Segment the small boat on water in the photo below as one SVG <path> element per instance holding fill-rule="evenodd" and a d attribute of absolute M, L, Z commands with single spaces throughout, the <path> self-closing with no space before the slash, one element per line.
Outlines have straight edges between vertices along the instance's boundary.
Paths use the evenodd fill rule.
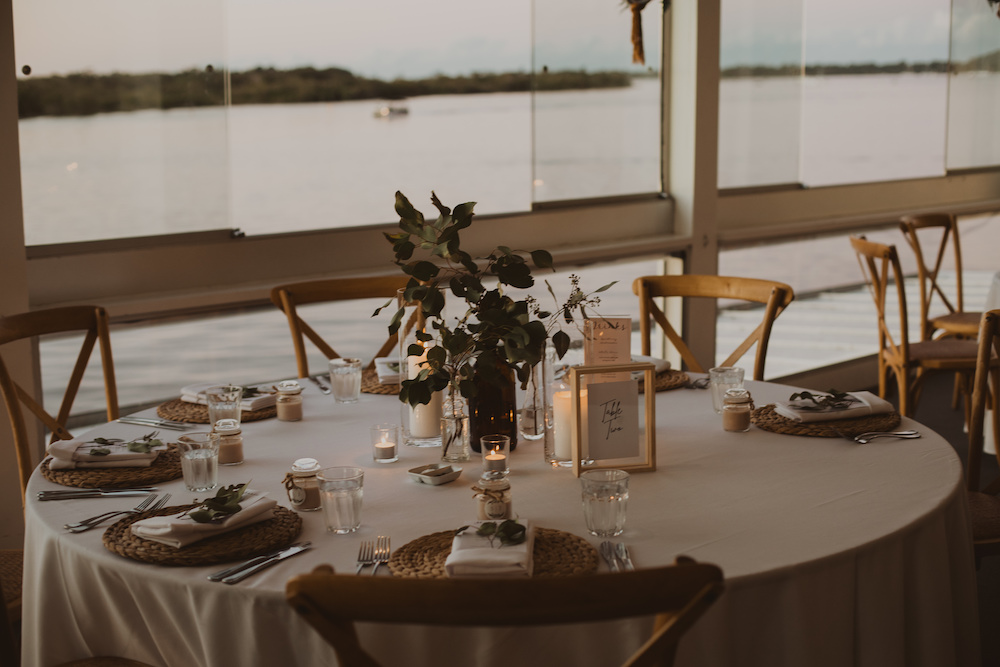
<path fill-rule="evenodd" d="M 375 110 L 374 115 L 375 118 L 390 118 L 408 115 L 409 111 L 407 107 L 397 106 L 381 106 Z"/>

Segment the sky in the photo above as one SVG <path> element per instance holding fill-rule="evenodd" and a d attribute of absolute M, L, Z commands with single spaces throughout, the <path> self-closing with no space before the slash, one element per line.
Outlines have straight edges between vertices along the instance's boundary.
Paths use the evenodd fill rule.
<path fill-rule="evenodd" d="M 233 71 L 256 67 L 339 66 L 363 76 L 391 79 L 491 71 L 526 71 L 531 68 L 533 40 L 537 62 L 553 68 L 627 69 L 631 66 L 630 17 L 618 0 L 384 0 L 373 2 L 334 0 L 13 0 L 18 69 L 27 64 L 35 75 L 89 71 L 98 73 L 172 71 L 227 63 Z M 948 56 L 951 1 L 943 0 L 722 0 L 722 66 L 750 63 L 773 64 L 798 63 L 804 54 L 808 63 L 882 62 L 945 60 Z M 1000 48 L 1000 20 L 985 24 L 981 13 L 992 14 L 985 0 L 956 0 L 956 33 L 968 55 Z M 643 11 L 648 62 L 658 59 L 658 0 Z"/>

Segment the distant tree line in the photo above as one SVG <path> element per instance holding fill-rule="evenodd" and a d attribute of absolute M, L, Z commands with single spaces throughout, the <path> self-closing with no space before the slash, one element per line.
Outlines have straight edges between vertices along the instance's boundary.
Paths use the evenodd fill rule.
<path fill-rule="evenodd" d="M 1000 50 L 962 62 L 950 64 L 946 61 L 935 61 L 920 63 L 908 63 L 904 61 L 886 64 L 862 63 L 845 65 L 829 64 L 816 64 L 806 65 L 788 64 L 779 66 L 745 65 L 726 68 L 721 71 L 722 78 L 799 76 L 803 74 L 807 76 L 818 76 L 860 74 L 929 73 L 980 71 L 1000 72 Z"/>
<path fill-rule="evenodd" d="M 536 75 L 523 72 L 453 76 L 440 75 L 422 79 L 385 81 L 356 76 L 345 69 L 304 67 L 290 70 L 259 68 L 230 74 L 231 104 L 250 104 L 328 102 L 371 99 L 396 100 L 425 95 L 519 92 L 534 90 L 572 90 L 631 86 L 631 77 L 629 73 L 616 71 L 596 72 L 574 71 L 547 72 Z M 18 101 L 20 117 L 80 115 L 154 108 L 163 109 L 220 105 L 224 103 L 224 73 L 210 69 L 165 74 L 80 74 L 18 79 Z"/>

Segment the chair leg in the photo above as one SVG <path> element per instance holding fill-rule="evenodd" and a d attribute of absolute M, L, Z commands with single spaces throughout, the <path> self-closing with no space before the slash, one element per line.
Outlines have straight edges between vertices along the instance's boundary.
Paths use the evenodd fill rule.
<path fill-rule="evenodd" d="M 899 411 L 902 416 L 911 417 L 913 408 L 911 404 L 912 403 L 911 396 L 912 389 L 909 382 L 908 369 L 904 368 L 895 368 L 895 373 L 897 381 L 899 398 Z"/>

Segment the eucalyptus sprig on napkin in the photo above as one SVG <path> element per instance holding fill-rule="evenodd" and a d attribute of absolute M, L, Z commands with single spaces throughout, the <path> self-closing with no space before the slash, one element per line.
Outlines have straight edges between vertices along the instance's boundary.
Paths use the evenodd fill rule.
<path fill-rule="evenodd" d="M 803 405 L 795 406 L 799 409 L 832 410 L 844 409 L 854 404 L 859 403 L 858 399 L 845 392 L 834 389 L 830 389 L 826 394 L 815 394 L 808 391 L 793 393 L 788 400 L 801 400 L 810 402 L 814 405 Z"/>
<path fill-rule="evenodd" d="M 148 454 L 153 448 L 163 446 L 163 442 L 155 437 L 159 433 L 155 431 L 138 438 L 124 443 L 124 444 L 130 452 Z M 93 456 L 108 456 L 112 451 L 106 446 L 111 445 L 117 445 L 122 443 L 122 439 L 98 437 L 86 444 L 94 443 L 102 447 L 91 447 L 87 453 Z"/>
<path fill-rule="evenodd" d="M 477 535 L 488 539 L 492 548 L 499 548 L 503 546 L 511 546 L 524 543 L 526 536 L 526 527 L 513 519 L 508 519 L 501 522 L 484 522 L 479 525 L 476 531 Z M 467 525 L 455 530 L 456 536 L 471 527 Z M 500 547 L 495 544 L 496 538 L 500 540 Z"/>
<path fill-rule="evenodd" d="M 238 512 L 242 509 L 240 505 L 250 482 L 240 485 L 232 485 L 220 488 L 217 492 L 215 497 L 202 501 L 200 507 L 188 513 L 189 517 L 197 523 L 207 523 L 215 521 L 220 521 Z"/>

